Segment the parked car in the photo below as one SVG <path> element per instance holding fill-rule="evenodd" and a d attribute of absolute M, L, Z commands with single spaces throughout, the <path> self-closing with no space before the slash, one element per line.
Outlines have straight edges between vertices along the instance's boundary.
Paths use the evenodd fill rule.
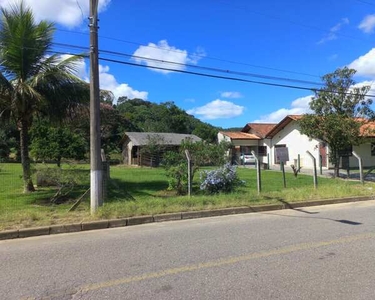
<path fill-rule="evenodd" d="M 252 154 L 241 154 L 240 158 L 242 163 L 245 164 L 254 164 L 256 160 L 255 159 L 254 155 Z"/>

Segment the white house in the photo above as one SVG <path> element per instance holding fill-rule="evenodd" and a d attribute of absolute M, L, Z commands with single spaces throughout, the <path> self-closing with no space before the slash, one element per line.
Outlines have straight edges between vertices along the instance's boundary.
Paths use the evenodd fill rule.
<path fill-rule="evenodd" d="M 329 146 L 323 142 L 309 137 L 301 133 L 298 121 L 303 115 L 288 115 L 277 124 L 259 124 L 249 123 L 242 129 L 242 133 L 250 134 L 252 136 L 256 136 L 246 140 L 236 138 L 238 133 L 219 132 L 218 140 L 225 139 L 232 142 L 234 146 L 235 152 L 240 151 L 240 153 L 249 152 L 253 150 L 258 154 L 263 163 L 267 164 L 271 167 L 280 164 L 280 157 L 277 155 L 287 154 L 285 165 L 297 165 L 299 160 L 301 166 L 305 168 L 313 168 L 313 163 L 311 158 L 306 151 L 308 151 L 315 157 L 318 167 L 321 163 L 323 170 L 334 167 L 329 163 Z M 362 157 L 363 162 L 363 166 L 368 167 L 375 166 L 375 134 L 365 128 L 361 128 L 362 133 L 366 132 L 366 142 L 358 146 L 353 146 L 352 149 L 348 149 L 347 153 L 341 157 L 341 168 L 352 167 L 358 167 L 358 161 L 352 154 L 353 150 Z M 371 129 L 375 129 L 375 121 L 362 126 Z M 250 142 L 252 147 L 247 148 Z"/>

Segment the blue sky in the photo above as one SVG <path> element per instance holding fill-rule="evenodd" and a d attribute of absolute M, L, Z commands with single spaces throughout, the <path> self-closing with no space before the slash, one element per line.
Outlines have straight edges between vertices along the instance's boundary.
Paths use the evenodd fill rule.
<path fill-rule="evenodd" d="M 271 83 L 319 88 L 320 76 L 333 71 L 338 67 L 349 66 L 358 69 L 358 74 L 355 78 L 358 83 L 371 84 L 375 77 L 375 0 L 315 1 L 289 1 L 267 0 L 262 1 L 228 0 L 198 0 L 182 1 L 160 0 L 99 0 L 100 34 L 100 49 L 124 53 L 129 56 L 116 56 L 101 52 L 101 57 L 150 66 L 164 67 L 221 76 L 226 76 Z M 101 61 L 100 74 L 101 87 L 113 91 L 116 96 L 139 97 L 156 103 L 173 101 L 180 107 L 204 121 L 222 127 L 240 127 L 249 122 L 277 122 L 288 114 L 299 114 L 307 111 L 310 91 L 277 87 L 170 72 Z M 27 0 L 26 3 L 32 7 L 37 19 L 48 19 L 55 22 L 57 27 L 55 42 L 88 47 L 89 41 L 87 22 L 89 0 Z M 293 81 L 265 79 L 236 74 L 231 71 L 264 76 L 281 77 Z M 88 77 L 88 61 L 80 65 L 79 74 L 83 79 Z M 74 48 L 55 46 L 56 50 L 77 53 Z M 169 64 L 152 61 L 144 58 L 172 61 L 178 64 Z M 214 72 L 200 67 L 206 67 L 230 71 L 226 73 Z M 0 7 L 14 1 L 0 0 Z M 309 81 L 313 83 L 301 83 L 293 80 Z M 187 63 L 200 68 L 187 67 Z"/>

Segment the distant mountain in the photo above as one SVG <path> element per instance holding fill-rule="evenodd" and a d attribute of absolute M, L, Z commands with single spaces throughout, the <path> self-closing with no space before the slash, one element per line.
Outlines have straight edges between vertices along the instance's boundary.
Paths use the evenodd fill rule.
<path fill-rule="evenodd" d="M 232 128 L 223 129 L 220 131 L 234 132 L 238 132 L 242 130 L 244 128 L 242 127 L 230 127 Z"/>

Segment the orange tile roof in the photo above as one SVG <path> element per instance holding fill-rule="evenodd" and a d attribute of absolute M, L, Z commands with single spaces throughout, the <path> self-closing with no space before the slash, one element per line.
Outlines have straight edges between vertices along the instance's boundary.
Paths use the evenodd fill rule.
<path fill-rule="evenodd" d="M 243 131 L 248 131 L 251 129 L 258 135 L 263 138 L 278 124 L 275 123 L 248 123 L 243 129 Z"/>
<path fill-rule="evenodd" d="M 241 140 L 239 139 L 248 140 L 260 140 L 261 138 L 254 134 L 252 134 L 241 132 L 219 132 L 222 134 L 226 136 L 227 136 L 233 140 Z"/>
<path fill-rule="evenodd" d="M 364 124 L 360 127 L 360 133 L 362 136 L 369 137 L 375 137 L 375 121 L 370 121 Z"/>
<path fill-rule="evenodd" d="M 267 133 L 267 137 L 273 138 L 277 133 L 292 121 L 296 121 L 300 120 L 303 116 L 304 115 L 287 115 L 284 119 L 279 122 L 274 128 Z"/>
<path fill-rule="evenodd" d="M 288 115 L 282 120 L 272 129 L 268 132 L 267 137 L 269 137 L 273 138 L 278 132 L 292 121 L 296 121 L 300 120 L 303 116 L 304 115 Z M 375 137 L 375 121 L 367 121 L 366 123 L 366 119 L 361 118 L 357 118 L 355 119 L 361 122 L 365 122 L 360 128 L 360 133 L 362 136 L 369 137 Z"/>
<path fill-rule="evenodd" d="M 288 115 L 288 117 L 296 121 L 301 119 L 303 116 L 304 115 Z"/>

